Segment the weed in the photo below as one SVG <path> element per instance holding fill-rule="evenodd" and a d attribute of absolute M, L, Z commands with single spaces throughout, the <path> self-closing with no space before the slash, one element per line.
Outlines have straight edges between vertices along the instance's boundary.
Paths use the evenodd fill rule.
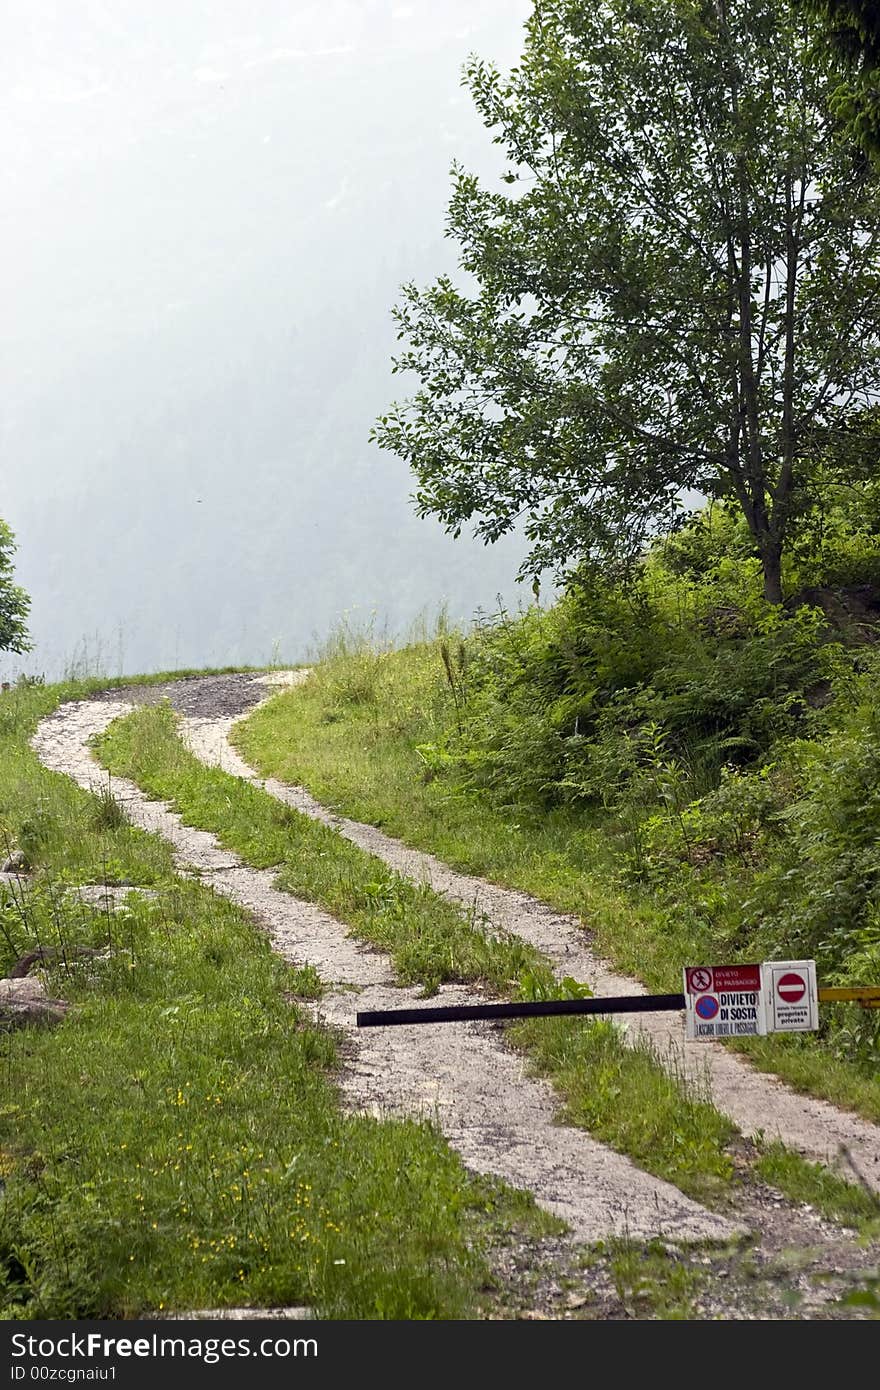
<path fill-rule="evenodd" d="M 113 794 L 109 775 L 106 782 L 98 791 L 93 793 L 92 825 L 97 830 L 118 830 L 126 821 L 125 811 Z"/>
<path fill-rule="evenodd" d="M 636 1318 L 649 1316 L 665 1320 L 686 1320 L 694 1317 L 694 1305 L 706 1282 L 706 1274 L 672 1249 L 657 1241 L 646 1244 L 623 1237 L 606 1243 L 605 1252 L 616 1293 L 627 1315 Z"/>

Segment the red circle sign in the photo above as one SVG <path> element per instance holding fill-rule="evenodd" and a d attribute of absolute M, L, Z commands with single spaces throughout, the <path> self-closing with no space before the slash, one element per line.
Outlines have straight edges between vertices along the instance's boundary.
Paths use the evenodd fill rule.
<path fill-rule="evenodd" d="M 788 972 L 779 978 L 776 986 L 779 997 L 786 1003 L 797 1003 L 802 999 L 806 991 L 806 982 L 800 974 L 793 972 Z"/>

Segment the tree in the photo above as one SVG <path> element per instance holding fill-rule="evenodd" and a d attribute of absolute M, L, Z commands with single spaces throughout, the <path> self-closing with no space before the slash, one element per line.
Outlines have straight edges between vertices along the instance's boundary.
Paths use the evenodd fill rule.
<path fill-rule="evenodd" d="M 12 582 L 12 556 L 16 548 L 13 534 L 7 524 L 0 520 L 0 649 L 22 654 L 31 648 L 25 624 L 30 607 L 30 601 L 26 592 Z"/>
<path fill-rule="evenodd" d="M 600 0 L 538 0 L 527 26 L 523 59 L 508 77 L 474 57 L 463 78 L 509 167 L 496 189 L 454 164 L 446 234 L 459 243 L 465 288 L 444 276 L 423 291 L 408 283 L 394 312 L 403 348 L 393 369 L 417 374 L 419 389 L 377 421 L 372 437 L 410 462 L 417 480 L 416 506 L 457 535 L 466 521 L 488 543 L 523 521 L 531 546 L 523 574 L 566 573 L 586 563 L 630 564 L 653 535 L 683 510 L 688 489 L 726 500 L 744 514 L 763 566 L 766 599 L 780 602 L 782 552 L 798 516 L 821 503 L 820 480 L 874 468 L 876 428 L 861 428 L 880 386 L 880 189 L 867 176 L 854 176 L 848 151 L 834 140 L 828 98 L 834 79 L 815 61 L 806 19 L 780 0 Z"/>
<path fill-rule="evenodd" d="M 875 0 L 801 0 L 806 10 L 818 18 L 824 50 L 833 56 L 842 70 L 841 79 L 831 99 L 831 107 L 842 120 L 858 144 L 875 159 L 880 158 L 880 4 Z"/>

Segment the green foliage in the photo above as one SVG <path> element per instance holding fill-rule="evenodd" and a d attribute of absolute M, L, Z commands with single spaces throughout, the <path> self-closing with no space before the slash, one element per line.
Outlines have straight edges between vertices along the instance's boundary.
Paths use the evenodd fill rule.
<path fill-rule="evenodd" d="M 216 832 L 222 842 L 258 867 L 277 867 L 279 887 L 320 904 L 351 925 L 356 933 L 392 954 L 402 983 L 421 983 L 429 994 L 446 980 L 483 981 L 504 992 L 523 970 L 546 971 L 537 953 L 515 936 L 484 934 L 479 914 L 459 908 L 426 886 L 410 882 L 321 823 L 277 801 L 261 789 L 201 763 L 179 742 L 175 715 L 168 705 L 142 708 L 113 723 L 100 741 L 101 757 L 114 773 L 131 777 L 151 793 L 170 800 L 188 822 Z M 334 681 L 332 698 L 335 702 L 340 682 Z"/>
<path fill-rule="evenodd" d="M 107 781 L 97 792 L 93 793 L 93 823 L 96 829 L 115 830 L 121 827 L 126 821 L 125 811 L 113 793 L 110 777 Z"/>
<path fill-rule="evenodd" d="M 102 914 L 93 912 L 90 938 L 106 947 L 99 958 L 59 967 L 52 984 L 76 1005 L 75 1021 L 50 1032 L 6 1035 L 0 1101 L 0 1165 L 4 1186 L 0 1223 L 0 1314 L 17 1318 L 132 1317 L 152 1311 L 246 1304 L 261 1306 L 308 1304 L 327 1317 L 406 1318 L 461 1316 L 472 1308 L 481 1263 L 464 1232 L 483 1199 L 431 1126 L 344 1116 L 338 1109 L 330 1072 L 335 1062 L 334 1041 L 284 1002 L 285 971 L 243 913 L 201 886 L 165 884 L 158 901 L 130 901 L 109 942 Z M 49 902 L 34 900 L 20 926 L 32 944 L 52 939 L 54 919 Z"/>
<path fill-rule="evenodd" d="M 695 1094 L 693 1083 L 664 1070 L 647 1044 L 635 1049 L 621 1049 L 618 1032 L 609 1020 L 590 1021 L 568 1018 L 548 1018 L 516 1024 L 512 1034 L 528 1051 L 539 1071 L 550 1076 L 564 1096 L 566 1118 L 631 1154 L 642 1165 L 702 1201 L 720 1197 L 734 1173 L 728 1147 L 736 1128 L 715 1109 L 708 1094 Z"/>
<path fill-rule="evenodd" d="M 667 1244 L 657 1241 L 644 1245 L 627 1237 L 607 1242 L 605 1247 L 615 1290 L 627 1317 L 642 1319 L 652 1316 L 664 1320 L 689 1320 L 699 1315 L 696 1308 L 697 1301 L 711 1277 L 705 1267 L 694 1266 Z"/>
<path fill-rule="evenodd" d="M 428 992 L 445 980 L 475 980 L 522 999 L 582 998 L 591 991 L 570 976 L 557 981 L 548 962 L 519 936 L 486 927 L 479 914 L 398 875 L 334 831 L 277 802 L 265 792 L 216 769 L 205 768 L 181 746 L 170 707 L 144 708 L 111 725 L 100 745 L 102 758 L 117 772 L 131 776 L 152 793 L 172 799 L 186 821 L 210 829 L 251 863 L 279 865 L 278 886 L 323 905 L 359 935 L 391 954 L 402 983 L 422 982 Z M 653 1172 L 716 1195 L 730 1175 L 730 1160 L 724 1149 L 732 1129 L 707 1102 L 681 1105 L 666 1145 L 654 1141 L 656 1133 L 643 1118 L 648 1114 L 669 1115 L 683 1091 L 648 1048 L 629 1048 L 612 1028 L 601 1034 L 597 1050 L 571 1042 L 583 1068 L 600 1058 L 610 1081 L 601 1091 L 602 1134 Z M 570 1049 L 556 1055 L 542 1049 L 540 1028 L 534 1033 L 535 1051 L 567 1100 L 576 1096 L 575 1077 L 566 1070 Z M 347 665 L 362 669 L 358 647 L 336 658 L 324 693 L 333 704 Z M 573 1122 L 593 1127 L 594 1111 L 574 1107 Z M 359 719 L 369 720 L 373 705 L 355 704 Z M 445 637 L 438 640 L 438 655 L 442 668 Z"/>
<path fill-rule="evenodd" d="M 523 58 L 507 77 L 478 58 L 470 61 L 463 79 L 508 168 L 495 188 L 455 165 L 446 233 L 458 243 L 466 290 L 447 275 L 424 289 L 406 284 L 395 315 L 404 347 L 394 366 L 418 378 L 417 393 L 378 419 L 374 437 L 409 462 L 416 476 L 418 510 L 437 515 L 456 536 L 467 521 L 488 542 L 522 524 L 531 543 L 523 573 L 569 574 L 589 560 L 622 568 L 636 564 L 648 538 L 667 528 L 688 488 L 724 501 L 744 519 L 770 602 L 782 601 L 781 559 L 800 517 L 824 505 L 816 479 L 865 480 L 877 456 L 877 431 L 861 404 L 880 387 L 880 184 L 853 175 L 851 154 L 840 145 L 829 102 L 835 83 L 813 51 L 809 34 L 784 0 L 729 0 L 717 5 L 620 0 L 539 0 L 528 23 Z"/>
<path fill-rule="evenodd" d="M 344 724 L 324 722 L 346 654 L 331 655 L 307 682 L 237 725 L 236 744 L 263 774 L 306 785 L 327 806 L 377 825 L 465 871 L 523 890 L 584 921 L 599 952 L 658 991 L 678 989 L 682 965 L 701 960 L 745 960 L 812 952 L 825 937 L 831 949 L 818 952 L 825 980 L 877 983 L 870 848 L 865 849 L 866 869 L 823 917 L 821 896 L 843 866 L 849 811 L 805 775 L 810 747 L 816 771 L 837 764 L 826 756 L 832 738 L 852 737 L 852 773 L 876 697 L 878 666 L 867 600 L 856 617 L 844 610 L 821 616 L 838 591 L 824 587 L 821 560 L 805 545 L 797 561 L 819 607 L 794 601 L 781 611 L 763 602 L 756 564 L 740 524 L 717 505 L 651 554 L 638 585 L 578 584 L 555 605 L 484 623 L 466 641 L 462 663 L 456 637 L 448 642 L 463 700 L 456 705 L 439 645 L 423 642 L 384 657 L 377 702 L 352 708 Z M 880 1114 L 875 1013 L 843 1005 L 823 1009 L 821 1036 L 751 1039 L 747 1049 L 757 1066 L 784 1076 L 793 1087 L 846 1105 L 876 1121 Z M 815 794 L 839 825 L 830 833 L 805 803 L 789 822 L 783 814 Z M 833 778 L 857 818 L 871 813 L 867 795 L 847 795 L 841 770 Z M 828 841 L 828 858 L 812 873 L 811 827 Z M 876 593 L 855 573 L 865 601 Z M 864 555 L 872 554 L 871 530 L 865 527 Z"/>
<path fill-rule="evenodd" d="M 320 993 L 316 971 L 288 971 L 248 915 L 202 884 L 177 880 L 166 843 L 103 814 L 95 797 L 41 767 L 27 743 L 37 721 L 65 697 L 88 694 L 88 686 L 23 686 L 0 699 L 0 820 L 11 838 L 29 843 L 38 871 L 27 883 L 0 887 L 0 973 L 35 946 L 57 951 L 48 986 L 75 1006 L 59 1028 L 3 1033 L 0 1096 L 0 1318 L 124 1318 L 192 1308 L 308 1304 L 329 1318 L 423 1318 L 472 1316 L 488 1273 L 479 1251 L 493 1220 L 505 1227 L 522 1219 L 526 1200 L 472 1181 L 431 1126 L 343 1115 L 333 1083 L 335 1041 L 290 1000 Z M 151 886 L 150 894 L 130 891 L 116 908 L 93 909 L 69 888 L 114 876 Z"/>
<path fill-rule="evenodd" d="M 0 519 L 0 650 L 22 653 L 30 649 L 27 631 L 26 622 L 30 607 L 30 599 L 23 589 L 12 582 L 13 565 L 12 558 L 16 548 L 13 533 L 5 522 Z"/>
<path fill-rule="evenodd" d="M 686 803 L 677 818 L 654 812 L 641 823 L 640 855 L 630 859 L 632 869 L 671 898 L 686 885 L 713 880 L 737 895 L 740 937 L 759 955 L 816 958 L 824 983 L 872 983 L 880 977 L 880 873 L 877 858 L 880 823 L 880 705 L 877 694 L 878 658 L 873 654 L 859 658 L 868 669 L 844 687 L 825 715 L 825 730 L 818 736 L 778 744 L 774 761 L 752 770 L 723 769 L 719 787 Z M 869 1052 L 876 1052 L 880 1031 L 876 1017 L 868 1012 L 846 1026 L 851 1040 Z M 684 866 L 695 866 L 694 876 L 681 872 Z"/>
<path fill-rule="evenodd" d="M 832 108 L 858 146 L 875 159 L 880 153 L 880 19 L 875 0 L 801 0 L 802 7 L 817 19 L 818 46 L 825 57 L 833 59 L 838 84 L 832 96 Z"/>
<path fill-rule="evenodd" d="M 620 806 L 633 799 L 678 811 L 685 802 L 717 785 L 725 765 L 748 765 L 768 752 L 777 738 L 809 727 L 808 695 L 824 673 L 823 639 L 827 637 L 823 614 L 805 605 L 789 616 L 762 603 L 754 561 L 723 558 L 702 584 L 665 570 L 657 558 L 636 583 L 621 590 L 608 584 L 576 585 L 550 610 L 531 609 L 513 621 L 506 615 L 481 625 L 468 645 L 467 704 L 457 710 L 457 725 L 434 751 L 434 772 L 453 762 L 466 786 L 489 791 L 505 804 L 587 804 Z"/>
<path fill-rule="evenodd" d="M 825 983 L 875 982 L 880 976 L 880 706 L 876 628 L 869 620 L 878 598 L 867 577 L 877 561 L 877 532 L 871 517 L 852 517 L 852 503 L 838 497 L 822 528 L 803 526 L 789 572 L 814 581 L 841 574 L 845 556 L 858 589 L 810 588 L 816 604 L 796 601 L 781 609 L 762 602 L 759 569 L 743 525 L 717 507 L 653 548 L 638 578 L 624 587 L 582 578 L 553 606 L 482 622 L 468 641 L 454 716 L 432 748 L 434 777 L 523 817 L 564 807 L 607 816 L 622 879 L 635 892 L 650 892 L 666 917 L 705 923 L 698 930 L 728 954 L 756 958 L 815 957 Z M 880 1020 L 875 1013 L 827 1010 L 822 1014 L 830 1048 L 870 1069 L 880 1053 Z M 855 615 L 844 601 L 855 593 L 861 600 Z"/>
<path fill-rule="evenodd" d="M 821 739 L 797 743 L 790 750 L 792 789 L 785 807 L 776 814 L 782 832 L 770 866 L 756 878 L 754 898 L 744 906 L 764 938 L 774 944 L 790 941 L 797 952 L 816 957 L 827 983 L 875 982 L 880 976 L 880 868 L 876 854 L 880 833 L 880 701 L 877 690 L 878 660 L 874 657 L 853 691 L 841 697 L 834 712 L 839 725 Z M 876 1053 L 880 1056 L 880 1020 L 867 1013 L 860 1028 L 865 1039 L 873 1038 Z"/>

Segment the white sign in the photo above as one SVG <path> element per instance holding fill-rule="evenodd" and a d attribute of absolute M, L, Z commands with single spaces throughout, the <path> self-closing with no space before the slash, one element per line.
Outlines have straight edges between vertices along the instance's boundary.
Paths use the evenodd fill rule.
<path fill-rule="evenodd" d="M 746 965 L 686 967 L 684 971 L 684 992 L 686 1004 L 686 1038 L 692 1040 L 709 1040 L 718 1038 L 763 1035 L 767 1032 L 761 965 Z"/>
<path fill-rule="evenodd" d="M 777 961 L 763 963 L 765 1005 L 771 1032 L 799 1032 L 816 1030 L 819 1026 L 818 1009 L 818 993 L 815 960 L 801 961 Z"/>
<path fill-rule="evenodd" d="M 686 1039 L 691 1040 L 708 1040 L 733 1037 L 760 1036 L 773 1032 L 795 1032 L 812 1031 L 818 1028 L 818 992 L 815 961 L 777 961 L 752 964 L 686 967 L 683 972 L 686 1016 Z"/>

